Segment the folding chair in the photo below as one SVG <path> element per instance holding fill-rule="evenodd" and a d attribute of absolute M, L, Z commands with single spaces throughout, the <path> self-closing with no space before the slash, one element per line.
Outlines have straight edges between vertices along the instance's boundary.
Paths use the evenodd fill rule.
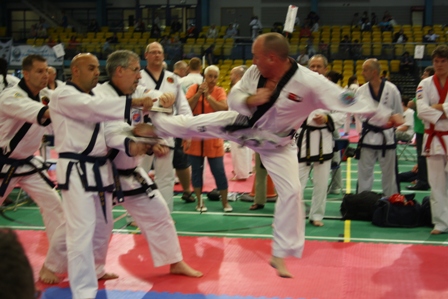
<path fill-rule="evenodd" d="M 409 141 L 397 140 L 397 151 L 399 146 L 401 149 L 398 155 L 397 160 L 398 160 L 402 157 L 400 156 L 404 156 L 405 161 L 412 161 L 416 162 L 416 155 L 415 151 L 411 152 L 408 148 L 409 145 L 413 146 L 414 142 L 415 134 L 414 135 Z"/>
<path fill-rule="evenodd" d="M 349 148 L 350 141 L 347 139 L 336 139 L 335 142 L 334 150 L 333 150 L 337 155 L 338 151 L 341 156 L 341 158 L 340 162 L 334 165 L 332 162 L 331 169 L 332 173 L 330 182 L 327 189 L 327 193 L 329 193 L 332 184 L 336 174 L 336 170 L 340 169 L 341 165 L 341 163 L 347 160 L 347 158 L 351 158 L 355 156 L 355 151 L 353 148 Z"/>

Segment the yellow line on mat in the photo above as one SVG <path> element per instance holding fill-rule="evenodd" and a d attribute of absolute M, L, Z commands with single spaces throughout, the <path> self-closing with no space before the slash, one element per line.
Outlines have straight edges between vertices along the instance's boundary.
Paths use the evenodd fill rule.
<path fill-rule="evenodd" d="M 351 193 L 351 158 L 347 158 L 347 162 L 346 179 L 346 194 Z M 350 242 L 350 227 L 351 221 L 349 220 L 345 220 L 344 223 L 344 242 Z"/>
<path fill-rule="evenodd" d="M 350 227 L 351 221 L 349 220 L 345 220 L 344 223 L 344 243 L 346 243 L 350 242 Z"/>

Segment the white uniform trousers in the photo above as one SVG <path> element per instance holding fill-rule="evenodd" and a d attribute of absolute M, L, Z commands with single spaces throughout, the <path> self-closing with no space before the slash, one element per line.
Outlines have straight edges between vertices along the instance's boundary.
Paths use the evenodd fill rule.
<path fill-rule="evenodd" d="M 176 230 L 169 210 L 165 201 L 157 189 L 153 193 L 154 197 L 150 199 L 147 194 L 142 194 L 126 197 L 122 205 L 133 217 L 148 243 L 153 261 L 155 267 L 172 264 L 181 261 L 183 258 Z"/>
<path fill-rule="evenodd" d="M 230 141 L 230 149 L 233 168 L 235 175 L 238 179 L 247 179 L 250 175 L 251 170 L 252 172 L 252 150 L 245 146 L 241 146 L 237 143 Z"/>
<path fill-rule="evenodd" d="M 386 196 L 390 196 L 399 192 L 396 181 L 396 149 L 390 149 L 385 151 L 385 157 L 382 157 L 383 150 L 376 150 L 364 147 L 361 147 L 361 156 L 358 162 L 358 193 L 365 191 L 372 191 L 374 178 L 374 166 L 377 160 L 378 161 L 381 169 L 382 177 L 382 193 Z"/>
<path fill-rule="evenodd" d="M 105 273 L 104 269 L 109 242 L 113 226 L 112 205 L 112 193 L 105 192 L 107 223 L 105 220 L 99 197 L 97 192 L 86 192 L 77 173 L 76 167 L 73 167 L 69 180 L 69 190 L 62 190 L 63 206 L 67 224 L 67 244 L 68 266 L 68 275 L 73 299 L 78 299 L 95 298 L 98 290 L 98 278 L 102 277 Z"/>
<path fill-rule="evenodd" d="M 322 221 L 325 214 L 328 181 L 330 173 L 331 164 L 331 160 L 327 160 L 321 164 L 318 162 L 313 162 L 313 171 L 312 175 L 313 183 L 313 190 L 312 195 L 311 208 L 309 214 L 309 220 L 318 221 Z M 311 166 L 310 164 L 309 166 L 305 163 L 299 163 L 299 169 L 300 181 L 302 188 L 302 195 L 304 194 L 304 190 L 306 186 Z"/>
<path fill-rule="evenodd" d="M 147 155 L 145 156 L 141 165 L 148 172 L 152 164 L 154 164 L 155 182 L 159 190 L 167 204 L 170 212 L 174 211 L 173 210 L 173 201 L 175 178 L 175 172 L 173 166 L 173 157 L 174 153 L 173 150 L 170 150 L 167 155 L 160 157 L 156 157 L 153 155 L 149 156 Z"/>
<path fill-rule="evenodd" d="M 272 255 L 283 258 L 290 256 L 300 258 L 303 252 L 305 237 L 305 217 L 302 192 L 299 177 L 299 171 L 297 155 L 297 148 L 292 141 L 291 145 L 280 147 L 273 150 L 253 149 L 258 151 L 262 162 L 268 173 L 272 179 L 278 194 L 278 198 L 276 202 L 274 218 L 273 241 Z"/>
<path fill-rule="evenodd" d="M 434 225 L 434 229 L 444 232 L 448 232 L 448 190 L 447 192 L 448 184 L 448 157 L 443 155 L 426 156 L 428 168 L 428 178 L 431 189 L 430 201 L 431 205 L 432 221 Z"/>
<path fill-rule="evenodd" d="M 4 196 L 0 198 L 0 205 L 1 205 L 17 184 L 36 202 L 40 209 L 45 227 L 49 243 L 49 247 L 44 264 L 49 270 L 59 273 L 65 273 L 67 270 L 67 263 L 66 232 L 65 221 L 60 198 L 56 190 L 51 188 L 41 177 L 38 173 L 37 173 L 26 176 L 18 177 L 13 177 L 10 182 Z M 0 184 L 3 182 L 0 179 Z"/>
<path fill-rule="evenodd" d="M 274 217 L 273 244 L 272 255 L 283 258 L 288 256 L 301 257 L 303 250 L 305 238 L 305 219 L 299 175 L 297 148 L 293 140 L 289 139 L 288 144 L 282 146 L 268 142 L 263 143 L 263 147 L 247 144 L 250 148 L 259 153 L 262 162 L 272 179 L 278 194 Z M 172 117 L 157 113 L 152 119 L 159 136 L 172 136 L 185 139 L 194 138 L 223 138 L 230 141 L 241 142 L 241 135 L 253 133 L 254 137 L 262 132 L 256 129 L 248 129 L 241 132 L 237 131 L 232 134 L 225 134 L 221 128 L 233 122 L 238 114 L 231 111 L 217 112 L 207 117 L 189 119 L 180 115 Z M 282 139 L 283 143 L 289 137 Z"/>

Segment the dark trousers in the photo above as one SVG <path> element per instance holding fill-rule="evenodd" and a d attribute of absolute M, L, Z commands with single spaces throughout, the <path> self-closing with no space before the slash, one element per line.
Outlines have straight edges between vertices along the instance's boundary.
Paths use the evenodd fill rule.
<path fill-rule="evenodd" d="M 417 154 L 418 174 L 418 180 L 422 183 L 428 184 L 427 167 L 426 157 L 422 156 L 423 140 L 423 134 L 419 133 L 416 133 L 416 146 Z"/>

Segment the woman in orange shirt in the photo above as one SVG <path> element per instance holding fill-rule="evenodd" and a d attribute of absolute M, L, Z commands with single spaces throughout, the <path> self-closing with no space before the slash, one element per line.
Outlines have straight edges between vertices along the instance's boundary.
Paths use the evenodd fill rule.
<path fill-rule="evenodd" d="M 228 184 L 223 162 L 224 148 L 222 139 L 209 139 L 205 140 L 192 140 L 190 145 L 184 144 L 184 150 L 189 158 L 192 168 L 192 182 L 195 194 L 198 199 L 197 211 L 205 212 L 207 209 L 203 203 L 202 199 L 203 175 L 203 169 L 205 157 L 207 157 L 211 171 L 215 179 L 216 185 L 221 197 L 223 208 L 225 212 L 230 212 L 234 209 L 228 204 Z M 195 84 L 190 86 L 186 94 L 189 103 L 194 115 L 226 110 L 228 109 L 226 92 L 223 88 L 216 86 L 219 74 L 219 67 L 212 65 L 205 69 L 204 75 L 204 81 L 201 85 Z"/>

